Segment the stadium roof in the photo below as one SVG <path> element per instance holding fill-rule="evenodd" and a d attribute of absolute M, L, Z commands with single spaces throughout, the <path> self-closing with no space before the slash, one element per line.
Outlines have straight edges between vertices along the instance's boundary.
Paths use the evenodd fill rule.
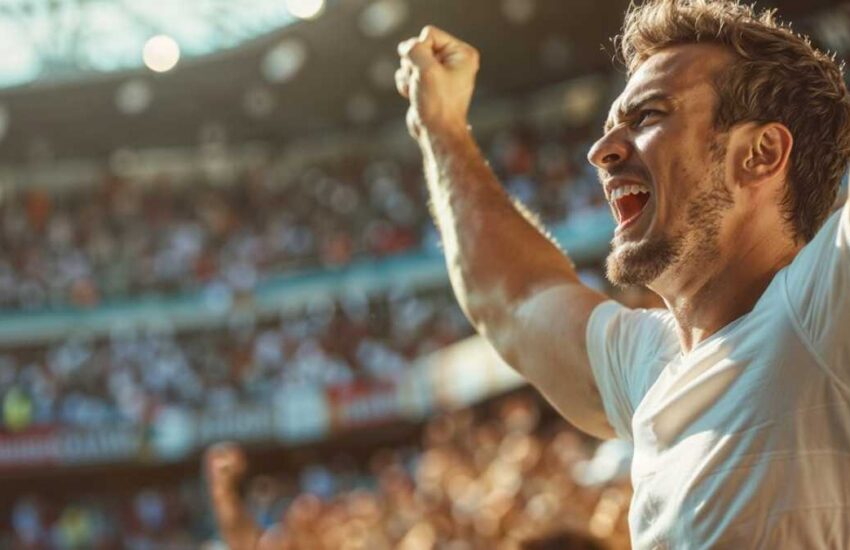
<path fill-rule="evenodd" d="M 38 80 L 69 80 L 102 73 L 142 67 L 145 44 L 156 35 L 166 35 L 174 40 L 183 56 L 196 57 L 238 46 L 247 41 L 282 27 L 297 19 L 292 10 L 292 6 L 310 9 L 310 5 L 321 9 L 322 2 L 297 2 L 277 0 L 130 0 L 4 0 L 0 5 L 0 86 L 20 85 Z"/>
<path fill-rule="evenodd" d="M 628 0 L 420 0 L 335 0 L 319 18 L 295 23 L 285 8 L 321 0 L 2 0 L 0 7 L 0 62 L 12 43 L 3 31 L 52 6 L 52 18 L 31 24 L 47 41 L 36 43 L 42 79 L 0 90 L 0 166 L 42 165 L 58 159 L 106 158 L 118 151 L 157 148 L 194 148 L 214 140 L 231 144 L 258 142 L 277 144 L 342 129 L 365 128 L 391 120 L 402 120 L 405 104 L 394 90 L 393 73 L 398 61 L 395 51 L 398 41 L 418 32 L 424 24 L 434 23 L 478 46 L 483 55 L 477 90 L 478 95 L 521 94 L 578 75 L 611 69 L 610 37 L 618 31 Z M 850 48 L 850 2 L 830 0 L 777 0 L 764 3 L 780 7 L 780 13 L 795 20 L 831 9 L 819 22 L 821 33 Z M 169 33 L 174 36 L 185 56 L 172 71 L 158 73 L 141 66 L 138 48 L 153 35 Z M 62 22 L 87 11 L 111 14 L 96 16 L 110 22 L 86 25 Z M 114 44 L 96 29 L 117 37 Z"/>

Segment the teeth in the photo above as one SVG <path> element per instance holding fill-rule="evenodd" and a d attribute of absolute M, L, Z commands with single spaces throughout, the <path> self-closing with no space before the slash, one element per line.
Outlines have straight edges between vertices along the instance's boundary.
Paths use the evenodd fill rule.
<path fill-rule="evenodd" d="M 627 195 L 642 193 L 650 193 L 650 189 L 646 186 L 641 184 L 631 184 L 615 189 L 611 194 L 611 201 L 617 200 Z"/>

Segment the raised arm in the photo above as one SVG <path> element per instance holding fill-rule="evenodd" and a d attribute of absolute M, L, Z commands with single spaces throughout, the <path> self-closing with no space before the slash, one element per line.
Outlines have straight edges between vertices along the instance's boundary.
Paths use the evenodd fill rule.
<path fill-rule="evenodd" d="M 214 445 L 207 449 L 204 458 L 204 466 L 207 488 L 219 534 L 230 550 L 279 550 L 293 547 L 289 536 L 281 524 L 274 524 L 263 532 L 253 518 L 239 490 L 239 485 L 247 472 L 247 463 L 245 453 L 237 444 L 230 442 L 223 442 Z"/>
<path fill-rule="evenodd" d="M 239 494 L 238 485 L 245 474 L 247 465 L 244 453 L 239 447 L 231 443 L 222 443 L 210 447 L 205 454 L 205 476 L 215 518 L 221 536 L 230 548 L 244 550 L 256 550 L 259 546 L 262 532 L 248 512 Z"/>
<path fill-rule="evenodd" d="M 581 284 L 571 262 L 528 213 L 510 199 L 486 163 L 469 130 L 467 116 L 479 63 L 478 52 L 471 46 L 434 27 L 425 27 L 419 37 L 400 43 L 401 68 L 396 73 L 397 90 L 411 102 L 407 117 L 408 129 L 422 150 L 432 213 L 441 234 L 451 283 L 460 305 L 479 333 L 488 339 L 504 360 L 538 388 L 566 419 L 579 428 L 598 437 L 613 437 L 613 431 L 606 419 L 589 364 L 584 336 L 591 311 L 607 297 Z"/>

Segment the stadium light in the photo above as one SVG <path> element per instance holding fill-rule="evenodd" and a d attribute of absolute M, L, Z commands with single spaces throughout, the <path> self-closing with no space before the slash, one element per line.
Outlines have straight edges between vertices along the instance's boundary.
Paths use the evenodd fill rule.
<path fill-rule="evenodd" d="M 387 36 L 398 30 L 408 17 L 408 5 L 401 0 L 379 0 L 365 7 L 359 18 L 359 25 L 362 32 L 367 36 L 377 38 Z"/>
<path fill-rule="evenodd" d="M 324 11 L 325 5 L 325 0 L 286 0 L 285 5 L 290 14 L 297 18 L 309 20 L 317 18 Z"/>
<path fill-rule="evenodd" d="M 383 90 L 393 90 L 395 86 L 394 74 L 398 66 L 397 58 L 393 58 L 389 56 L 381 56 L 374 60 L 370 65 L 368 69 L 369 75 L 373 85 L 377 88 Z"/>
<path fill-rule="evenodd" d="M 536 0 L 502 0 L 501 9 L 504 16 L 508 21 L 514 24 L 527 24 L 534 16 L 537 9 Z"/>
<path fill-rule="evenodd" d="M 158 35 L 149 39 L 146 43 L 143 49 L 143 60 L 146 66 L 153 71 L 158 72 L 166 72 L 174 68 L 180 59 L 180 48 L 176 41 L 172 38 L 166 35 Z"/>
<path fill-rule="evenodd" d="M 282 41 L 270 50 L 264 57 L 262 63 L 261 70 L 266 79 L 270 82 L 275 83 L 283 83 L 293 78 L 303 66 L 306 60 L 307 54 L 307 47 L 300 41 L 294 38 Z"/>
<path fill-rule="evenodd" d="M 265 87 L 261 86 L 256 86 L 246 91 L 243 97 L 243 107 L 247 115 L 255 119 L 263 119 L 270 115 L 274 110 L 276 105 L 276 100 L 272 91 Z"/>
<path fill-rule="evenodd" d="M 134 79 L 122 84 L 116 92 L 115 99 L 116 105 L 120 112 L 129 115 L 137 115 L 142 113 L 148 108 L 152 101 L 153 93 L 151 86 L 145 81 L 141 79 Z"/>

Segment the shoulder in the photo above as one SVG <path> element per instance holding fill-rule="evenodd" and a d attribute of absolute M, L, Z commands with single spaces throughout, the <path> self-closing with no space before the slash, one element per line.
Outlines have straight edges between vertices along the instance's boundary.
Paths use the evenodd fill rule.
<path fill-rule="evenodd" d="M 598 349 L 602 347 L 619 356 L 628 356 L 630 361 L 634 361 L 678 351 L 679 346 L 674 316 L 667 309 L 630 309 L 610 299 L 598 305 L 592 312 L 588 326 L 588 346 Z"/>
<path fill-rule="evenodd" d="M 641 308 L 631 309 L 613 300 L 609 300 L 599 304 L 593 311 L 590 318 L 590 324 L 597 330 L 625 330 L 643 334 L 656 334 L 663 339 L 676 334 L 676 326 L 674 317 L 667 309 L 659 308 L 645 309 Z"/>

